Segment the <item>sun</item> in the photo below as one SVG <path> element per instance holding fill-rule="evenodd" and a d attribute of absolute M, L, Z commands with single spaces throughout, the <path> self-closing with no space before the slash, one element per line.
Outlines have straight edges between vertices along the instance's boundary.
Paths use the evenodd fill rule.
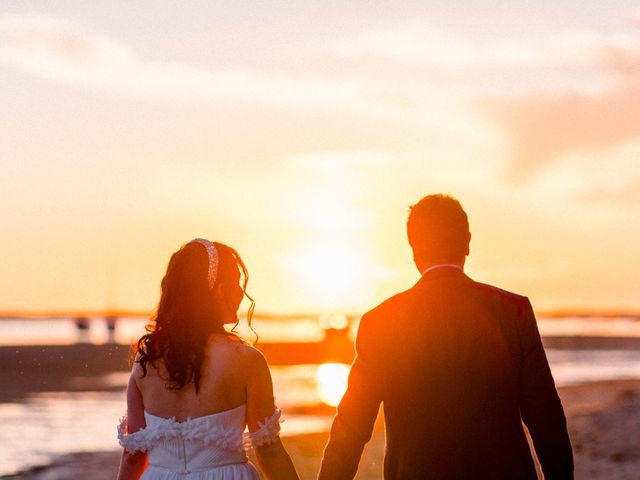
<path fill-rule="evenodd" d="M 342 398 L 346 390 L 349 371 L 349 367 L 345 364 L 331 363 L 320 364 L 317 371 L 318 393 L 323 402 L 330 406 L 337 406 Z"/>
<path fill-rule="evenodd" d="M 365 193 L 360 182 L 361 173 L 360 166 L 380 161 L 377 157 L 366 154 L 354 155 L 337 152 L 326 153 L 293 159 L 291 181 L 286 187 L 288 206 L 283 218 L 292 229 L 295 239 L 290 239 L 291 248 L 280 256 L 282 270 L 287 281 L 286 290 L 296 296 L 293 303 L 304 308 L 311 308 L 323 312 L 339 309 L 351 309 L 361 308 L 371 302 L 376 280 L 375 275 L 371 275 L 375 264 L 371 243 L 372 233 L 375 223 L 375 215 L 363 202 Z"/>
<path fill-rule="evenodd" d="M 303 297 L 305 304 L 317 309 L 325 311 L 336 308 L 347 308 L 361 301 L 368 296 L 367 292 L 369 288 L 366 268 L 368 259 L 365 251 L 347 243 L 310 243 L 282 261 L 293 282 L 296 294 Z"/>

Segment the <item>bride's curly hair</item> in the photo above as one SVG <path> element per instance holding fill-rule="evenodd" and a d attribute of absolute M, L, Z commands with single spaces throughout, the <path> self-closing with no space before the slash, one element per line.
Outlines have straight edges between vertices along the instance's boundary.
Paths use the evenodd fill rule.
<path fill-rule="evenodd" d="M 251 302 L 247 317 L 250 328 L 254 304 L 253 300 L 246 291 L 249 275 L 246 267 L 239 254 L 232 248 L 219 242 L 214 242 L 218 255 L 218 270 L 214 285 L 211 289 L 208 282 L 208 254 L 201 244 L 192 241 L 184 245 L 172 255 L 165 275 L 161 283 L 161 296 L 158 306 L 150 324 L 146 326 L 146 333 L 137 342 L 138 361 L 146 377 L 148 363 L 156 367 L 156 360 L 162 360 L 167 373 L 166 385 L 168 389 L 178 390 L 193 382 L 198 393 L 202 365 L 206 352 L 206 346 L 211 334 L 220 333 L 227 335 L 241 342 L 245 342 L 234 330 L 238 321 L 229 332 L 224 327 L 222 306 L 214 293 L 218 286 L 232 282 L 239 269 L 241 276 L 240 285 L 243 293 Z"/>

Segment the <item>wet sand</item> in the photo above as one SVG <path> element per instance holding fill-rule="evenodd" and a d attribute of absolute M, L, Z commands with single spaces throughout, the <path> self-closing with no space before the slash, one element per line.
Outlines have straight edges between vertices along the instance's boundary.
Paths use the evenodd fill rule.
<path fill-rule="evenodd" d="M 576 461 L 576 479 L 637 480 L 640 470 L 640 380 L 601 382 L 561 388 L 560 393 L 567 416 Z M 62 456 L 51 465 L 42 467 L 7 478 L 26 480 L 59 480 L 71 478 L 82 478 L 96 480 L 114 480 L 116 473 L 120 454 L 116 452 L 89 452 Z M 302 478 L 307 479 L 315 478 L 328 432 L 287 437 L 283 440 Z M 384 449 L 384 432 L 379 424 L 372 440 L 366 447 L 357 478 L 363 480 L 381 479 L 382 461 Z"/>

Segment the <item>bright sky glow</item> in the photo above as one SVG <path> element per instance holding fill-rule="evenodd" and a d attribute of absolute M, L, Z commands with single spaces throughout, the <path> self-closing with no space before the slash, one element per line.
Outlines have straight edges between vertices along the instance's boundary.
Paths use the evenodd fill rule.
<path fill-rule="evenodd" d="M 94 309 L 111 308 L 153 309 L 169 255 L 185 242 L 200 235 L 227 243 L 239 249 L 251 271 L 250 290 L 261 311 L 363 311 L 417 280 L 403 226 L 409 206 L 427 193 L 444 192 L 457 196 L 469 214 L 473 236 L 467 272 L 476 279 L 528 295 L 537 309 L 639 309 L 640 219 L 640 25 L 635 1 L 588 1 L 577 4 L 542 1 L 530 5 L 488 2 L 305 2 L 193 2 L 178 11 L 171 2 L 5 2 L 0 9 L 0 166 L 0 216 L 4 228 L 0 243 L 0 310 Z"/>
<path fill-rule="evenodd" d="M 321 400 L 330 406 L 337 406 L 342 398 L 346 390 L 349 370 L 349 366 L 344 364 L 330 363 L 320 364 L 317 371 L 318 391 Z"/>

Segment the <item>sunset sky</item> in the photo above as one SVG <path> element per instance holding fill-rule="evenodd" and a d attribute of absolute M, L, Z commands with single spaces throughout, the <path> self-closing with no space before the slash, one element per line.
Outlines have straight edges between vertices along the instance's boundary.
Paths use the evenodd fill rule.
<path fill-rule="evenodd" d="M 473 237 L 466 271 L 472 278 L 529 296 L 537 309 L 640 309 L 640 11 L 637 1 L 585 0 L 579 2 L 429 1 L 218 2 L 115 1 L 101 2 L 59 1 L 2 2 L 0 6 L 0 221 L 0 309 L 154 308 L 169 255 L 191 238 L 202 236 L 232 245 L 241 252 L 251 272 L 250 290 L 262 312 L 342 311 L 361 312 L 418 280 L 404 232 L 408 206 L 427 194 L 441 192 L 457 196 L 468 213 Z"/>

